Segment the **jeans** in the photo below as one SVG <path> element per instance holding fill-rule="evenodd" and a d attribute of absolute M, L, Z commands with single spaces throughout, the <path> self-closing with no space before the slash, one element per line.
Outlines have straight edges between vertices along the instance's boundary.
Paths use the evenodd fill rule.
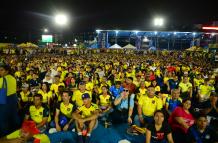
<path fill-rule="evenodd" d="M 12 94 L 14 95 L 7 96 L 7 103 L 5 104 L 0 104 L 0 137 L 2 137 L 16 130 L 21 127 L 21 121 L 18 115 L 18 101 L 17 96 L 16 94 Z"/>
<path fill-rule="evenodd" d="M 145 123 L 151 123 L 153 121 L 153 117 L 149 117 L 149 116 L 142 115 Z M 134 119 L 134 124 L 140 127 L 141 126 L 142 126 L 139 120 L 139 116 L 137 114 Z"/>

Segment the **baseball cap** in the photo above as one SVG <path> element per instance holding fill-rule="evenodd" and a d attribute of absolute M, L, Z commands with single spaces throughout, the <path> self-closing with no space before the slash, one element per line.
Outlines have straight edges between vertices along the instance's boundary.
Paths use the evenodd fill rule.
<path fill-rule="evenodd" d="M 82 96 L 82 98 L 83 100 L 91 97 L 90 96 L 88 93 L 84 93 Z"/>
<path fill-rule="evenodd" d="M 85 85 L 85 81 L 84 83 L 83 81 L 78 84 L 80 85 Z"/>
<path fill-rule="evenodd" d="M 25 131 L 23 132 L 28 132 L 34 135 L 39 134 L 40 133 L 39 128 L 38 130 L 34 121 L 24 121 L 22 125 L 21 130 Z"/>

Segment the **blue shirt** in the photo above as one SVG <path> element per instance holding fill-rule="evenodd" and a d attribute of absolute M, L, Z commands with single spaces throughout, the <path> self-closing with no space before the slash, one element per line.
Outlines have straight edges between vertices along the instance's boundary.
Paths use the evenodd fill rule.
<path fill-rule="evenodd" d="M 172 79 L 170 79 L 168 80 L 169 84 L 171 90 L 172 89 L 178 88 L 179 82 L 180 81 L 176 81 Z"/>
<path fill-rule="evenodd" d="M 119 108 L 116 108 L 120 110 L 124 109 L 128 109 L 128 98 L 124 99 L 122 99 L 119 105 L 116 106 Z M 130 97 L 129 105 L 130 103 L 129 108 L 132 108 L 133 110 L 134 106 L 134 96 L 136 95 L 132 94 Z M 116 99 L 120 98 L 120 95 L 116 97 Z"/>
<path fill-rule="evenodd" d="M 166 100 L 166 104 L 170 105 L 168 106 L 168 110 L 171 112 L 173 112 L 175 108 L 182 104 L 182 99 L 180 98 L 176 99 L 178 100 L 173 100 L 172 97 L 168 97 Z"/>
<path fill-rule="evenodd" d="M 111 88 L 109 89 L 113 97 L 114 95 L 115 98 L 118 97 L 123 90 L 123 87 L 121 85 L 120 88 L 116 88 L 116 86 L 112 85 L 114 86 L 109 87 Z"/>

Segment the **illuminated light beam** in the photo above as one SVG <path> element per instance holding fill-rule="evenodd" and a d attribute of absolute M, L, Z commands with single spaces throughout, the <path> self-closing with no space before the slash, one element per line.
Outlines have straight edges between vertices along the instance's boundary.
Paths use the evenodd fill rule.
<path fill-rule="evenodd" d="M 202 27 L 202 29 L 207 30 L 218 30 L 218 27 Z"/>

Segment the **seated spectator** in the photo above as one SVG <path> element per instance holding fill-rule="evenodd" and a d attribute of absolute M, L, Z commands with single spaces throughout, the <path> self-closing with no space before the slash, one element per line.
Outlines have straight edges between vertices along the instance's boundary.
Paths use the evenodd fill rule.
<path fill-rule="evenodd" d="M 197 97 L 198 97 L 199 102 L 204 102 L 208 100 L 210 96 L 211 93 L 216 91 L 215 90 L 215 89 L 213 85 L 210 85 L 209 80 L 208 78 L 204 80 L 204 84 L 199 86 L 198 93 Z"/>
<path fill-rule="evenodd" d="M 80 82 L 79 85 L 79 89 L 74 92 L 72 97 L 72 101 L 76 103 L 76 107 L 77 105 L 79 107 L 83 105 L 82 95 L 86 93 L 88 93 L 89 94 L 91 99 L 92 99 L 92 97 L 91 92 L 90 92 L 86 90 L 86 86 L 85 82 Z"/>
<path fill-rule="evenodd" d="M 172 89 L 174 89 L 178 88 L 179 84 L 178 76 L 174 75 L 173 78 L 168 80 L 167 85 L 167 89 L 169 93 Z"/>
<path fill-rule="evenodd" d="M 165 116 L 164 118 L 164 114 L 161 110 L 157 110 L 156 112 L 155 110 L 154 117 L 154 122 L 149 124 L 148 125 L 146 129 L 146 143 L 161 143 L 169 141 L 167 142 L 169 143 L 174 143 L 172 136 L 172 132 L 170 126 L 165 121 L 164 123 Z"/>
<path fill-rule="evenodd" d="M 44 132 L 46 130 L 49 117 L 49 111 L 47 107 L 45 106 L 44 108 L 42 105 L 42 95 L 38 94 L 36 94 L 35 96 L 34 94 L 33 101 L 33 105 L 30 106 L 26 113 L 25 119 L 28 120 L 32 120 L 36 123 L 36 127 L 42 132 Z"/>
<path fill-rule="evenodd" d="M 50 105 L 50 102 L 52 97 L 52 93 L 49 88 L 49 84 L 47 83 L 42 83 L 41 89 L 38 91 L 38 94 L 41 94 L 43 98 L 42 102 L 47 105 Z"/>
<path fill-rule="evenodd" d="M 35 122 L 31 121 L 24 121 L 22 125 L 21 129 L 17 130 L 3 138 L 1 139 L 0 137 L 0 142 L 3 143 L 50 143 L 50 140 L 48 136 L 44 134 L 40 134 L 40 132 L 36 127 L 36 126 Z"/>
<path fill-rule="evenodd" d="M 76 110 L 76 106 L 72 103 L 70 101 L 71 96 L 68 94 L 70 94 L 69 91 L 64 91 L 62 95 L 62 102 L 59 102 L 56 108 L 55 119 L 55 121 L 51 122 L 51 127 L 56 128 L 49 131 L 53 132 L 51 133 L 55 132 L 64 130 L 63 131 L 71 130 L 75 127 L 74 126 L 72 115 L 75 110 Z"/>
<path fill-rule="evenodd" d="M 134 97 L 133 93 L 131 96 L 128 89 L 124 88 L 124 89 L 119 96 L 118 95 L 114 102 L 115 108 L 113 112 L 111 114 L 111 118 L 113 123 L 117 124 L 121 123 L 125 123 L 127 122 L 131 124 L 132 122 L 132 117 L 134 105 Z"/>
<path fill-rule="evenodd" d="M 79 107 L 78 108 L 73 114 L 73 118 L 75 119 L 76 126 L 78 134 L 78 141 L 79 143 L 83 143 L 83 141 L 82 132 L 84 128 L 87 128 L 87 133 L 86 142 L 89 143 L 90 137 L 93 130 L 93 129 L 97 127 L 97 120 L 99 113 L 99 109 L 97 105 L 92 103 L 91 102 L 91 98 L 89 94 L 87 93 L 82 94 L 83 106 Z"/>
<path fill-rule="evenodd" d="M 123 90 L 123 86 L 122 88 L 121 83 L 120 81 L 116 81 L 115 83 L 116 84 L 110 87 L 110 92 L 113 97 L 114 98 L 115 98 L 120 95 L 120 94 Z"/>
<path fill-rule="evenodd" d="M 169 118 L 169 124 L 170 124 L 172 128 L 174 141 L 179 143 L 188 142 L 184 140 L 187 138 L 187 134 L 188 128 L 194 124 L 194 119 L 192 115 L 189 111 L 189 110 L 191 106 L 191 101 L 188 97 L 187 99 L 184 99 L 182 103 L 182 107 L 178 107 L 174 110 Z"/>
<path fill-rule="evenodd" d="M 102 89 L 102 93 L 103 94 L 99 95 L 99 100 L 98 98 L 97 104 L 99 105 L 100 109 L 100 113 L 99 117 L 100 116 L 102 120 L 106 121 L 110 112 L 112 111 L 112 101 L 111 96 L 108 92 L 108 90 L 106 86 L 103 86 Z"/>
<path fill-rule="evenodd" d="M 182 99 L 178 96 L 180 96 L 180 92 L 179 89 L 173 89 L 171 93 L 172 95 L 166 99 L 166 103 L 165 108 L 169 115 L 171 115 L 171 114 L 175 109 L 177 107 L 181 105 L 182 103 Z"/>
<path fill-rule="evenodd" d="M 179 84 L 179 88 L 181 92 L 181 98 L 183 99 L 187 98 L 191 98 L 192 96 L 192 85 L 189 81 L 189 77 L 185 76 L 181 82 Z"/>
<path fill-rule="evenodd" d="M 187 138 L 189 143 L 214 143 L 218 141 L 218 139 L 216 135 L 216 133 L 213 129 L 208 126 L 208 121 L 206 116 L 205 115 L 201 115 L 196 119 L 196 123 L 189 128 L 188 131 L 188 138 Z"/>
<path fill-rule="evenodd" d="M 32 87 L 38 86 L 39 88 L 40 84 L 40 81 L 39 81 L 37 73 L 33 73 L 32 77 L 33 78 L 29 80 L 29 84 L 31 88 Z"/>
<path fill-rule="evenodd" d="M 148 88 L 148 92 L 147 95 L 142 95 L 138 101 L 138 115 L 135 116 L 134 123 L 138 126 L 144 126 L 153 121 L 153 116 L 155 111 L 158 110 L 162 109 L 163 106 L 162 103 L 161 99 L 157 98 L 155 95 L 155 88 L 151 86 Z"/>

